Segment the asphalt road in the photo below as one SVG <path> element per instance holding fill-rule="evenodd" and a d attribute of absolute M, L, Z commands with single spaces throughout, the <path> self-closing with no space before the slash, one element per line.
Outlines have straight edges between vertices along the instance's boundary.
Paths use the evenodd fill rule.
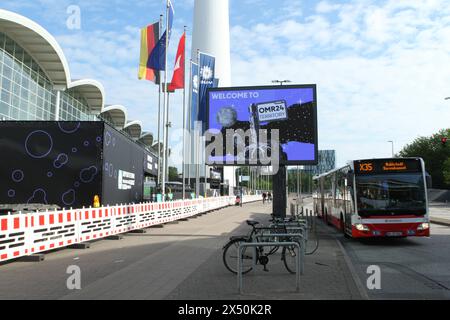
<path fill-rule="evenodd" d="M 369 299 L 450 299 L 450 227 L 431 223 L 431 238 L 412 238 L 399 239 L 391 238 L 362 240 L 345 238 L 336 228 L 329 226 L 324 227 L 328 229 L 329 234 L 334 236 L 343 245 L 363 288 L 365 289 Z M 367 280 L 372 273 L 368 273 L 368 266 L 379 266 L 381 273 L 381 289 L 368 290 L 367 285 Z M 304 199 L 304 205 L 308 208 L 311 204 L 311 199 Z"/>
<path fill-rule="evenodd" d="M 358 276 L 365 287 L 369 276 L 366 269 L 373 264 L 381 269 L 381 289 L 366 290 L 370 299 L 450 299 L 450 227 L 431 224 L 431 238 L 382 239 L 364 240 L 346 239 L 341 235 L 337 235 L 347 252 L 356 270 Z"/>

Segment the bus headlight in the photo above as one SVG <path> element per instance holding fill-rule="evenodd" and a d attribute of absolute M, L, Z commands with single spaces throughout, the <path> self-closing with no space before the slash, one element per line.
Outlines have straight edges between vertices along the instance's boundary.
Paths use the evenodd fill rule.
<path fill-rule="evenodd" d="M 362 224 L 356 224 L 355 227 L 358 231 L 368 231 L 370 230 L 366 225 Z"/>
<path fill-rule="evenodd" d="M 429 229 L 429 223 L 422 223 L 418 226 L 417 230 L 421 231 Z"/>

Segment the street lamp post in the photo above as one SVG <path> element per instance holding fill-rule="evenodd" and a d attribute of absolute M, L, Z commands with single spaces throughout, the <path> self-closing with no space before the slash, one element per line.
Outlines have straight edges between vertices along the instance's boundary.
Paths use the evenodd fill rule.
<path fill-rule="evenodd" d="M 272 83 L 277 83 L 281 85 L 281 86 L 286 83 L 291 83 L 291 81 L 289 80 L 272 80 Z"/>
<path fill-rule="evenodd" d="M 392 157 L 394 157 L 394 143 L 391 139 L 390 141 L 387 141 L 391 143 Z"/>

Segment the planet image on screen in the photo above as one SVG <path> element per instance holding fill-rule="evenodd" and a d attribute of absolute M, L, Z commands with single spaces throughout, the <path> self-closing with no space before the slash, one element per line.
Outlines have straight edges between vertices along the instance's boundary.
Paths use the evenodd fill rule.
<path fill-rule="evenodd" d="M 227 128 L 232 126 L 236 123 L 237 119 L 237 113 L 236 111 L 233 107 L 229 106 L 225 106 L 227 107 L 222 107 L 217 113 L 217 120 L 220 125 Z"/>

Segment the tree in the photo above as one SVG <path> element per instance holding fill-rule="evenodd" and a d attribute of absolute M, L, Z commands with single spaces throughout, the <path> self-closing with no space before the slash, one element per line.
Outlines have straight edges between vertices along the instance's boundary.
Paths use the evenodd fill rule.
<path fill-rule="evenodd" d="M 178 169 L 175 167 L 169 167 L 169 181 L 177 181 L 179 180 Z"/>
<path fill-rule="evenodd" d="M 450 189 L 450 180 L 444 177 L 449 175 L 450 144 L 449 143 L 443 144 L 441 139 L 444 137 L 450 137 L 450 129 L 444 129 L 429 137 L 420 137 L 416 139 L 411 143 L 405 146 L 398 154 L 402 157 L 421 157 L 425 162 L 426 171 L 431 175 L 434 188 Z"/>
<path fill-rule="evenodd" d="M 306 193 L 310 191 L 311 189 L 312 174 L 302 171 L 300 175 L 301 178 L 299 182 L 300 182 L 301 193 Z M 296 193 L 298 188 L 297 187 L 297 177 L 299 173 L 298 173 L 297 169 L 289 169 L 288 172 L 288 191 L 292 193 Z"/>
<path fill-rule="evenodd" d="M 444 182 L 448 185 L 450 185 L 450 156 L 444 163 L 443 174 L 444 178 Z"/>

